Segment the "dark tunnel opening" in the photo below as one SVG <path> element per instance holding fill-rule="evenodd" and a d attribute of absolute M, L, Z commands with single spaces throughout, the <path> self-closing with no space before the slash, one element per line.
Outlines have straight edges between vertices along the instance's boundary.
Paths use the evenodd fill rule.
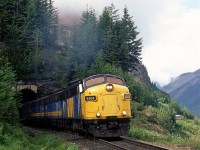
<path fill-rule="evenodd" d="M 35 98 L 36 100 L 37 94 L 35 92 L 29 89 L 23 89 L 22 91 L 21 89 L 22 99 L 22 103 L 34 100 Z"/>
<path fill-rule="evenodd" d="M 22 100 L 21 102 L 23 106 L 23 103 L 31 101 L 35 99 L 36 99 L 37 95 L 35 92 L 29 89 L 24 89 L 19 92 L 21 92 Z M 20 107 L 19 112 L 20 117 L 22 120 L 22 110 Z"/>

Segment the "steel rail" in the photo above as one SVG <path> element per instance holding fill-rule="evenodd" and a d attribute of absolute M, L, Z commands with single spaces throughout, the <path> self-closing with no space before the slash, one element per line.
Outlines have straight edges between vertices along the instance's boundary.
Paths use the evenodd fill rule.
<path fill-rule="evenodd" d="M 127 137 L 122 137 L 123 141 L 129 143 L 130 144 L 134 144 L 135 146 L 142 147 L 146 149 L 157 150 L 169 150 L 171 149 L 167 148 L 161 146 L 150 144 L 140 141 L 132 139 L 126 138 Z"/>
<path fill-rule="evenodd" d="M 119 145 L 117 145 L 113 143 L 109 142 L 105 140 L 99 139 L 97 139 L 97 143 L 98 142 L 107 146 L 116 150 L 130 150 L 126 148 Z"/>

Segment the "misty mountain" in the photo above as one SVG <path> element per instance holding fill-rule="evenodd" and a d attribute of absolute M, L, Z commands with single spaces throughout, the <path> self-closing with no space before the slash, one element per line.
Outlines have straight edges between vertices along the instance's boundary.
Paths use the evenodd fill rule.
<path fill-rule="evenodd" d="M 167 85 L 161 88 L 162 90 L 166 92 L 171 96 L 176 99 L 177 99 L 180 104 L 187 107 L 190 111 L 194 113 L 195 115 L 200 117 L 200 68 L 198 71 L 192 72 L 182 74 L 173 80 Z"/>
<path fill-rule="evenodd" d="M 159 89 L 161 89 L 161 86 L 159 82 L 154 82 L 153 84 Z"/>

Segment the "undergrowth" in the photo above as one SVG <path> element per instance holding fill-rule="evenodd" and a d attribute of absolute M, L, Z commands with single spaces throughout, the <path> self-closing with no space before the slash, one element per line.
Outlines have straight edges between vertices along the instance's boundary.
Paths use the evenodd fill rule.
<path fill-rule="evenodd" d="M 188 146 L 196 149 L 200 149 L 200 120 L 196 119 L 195 119 L 189 120 L 191 119 L 176 120 L 175 127 L 174 125 L 173 130 L 169 130 L 169 129 L 163 127 L 158 121 L 156 122 L 151 120 L 149 121 L 150 117 L 145 115 L 145 112 L 138 111 L 136 116 L 133 119 L 131 123 L 131 127 L 129 132 L 129 136 L 138 139 L 152 142 L 177 145 L 182 146 Z"/>
<path fill-rule="evenodd" d="M 37 149 L 46 150 L 77 150 L 78 148 L 78 147 L 63 140 L 58 139 L 55 137 L 51 135 L 42 134 L 38 134 L 35 136 L 30 136 L 21 129 L 18 125 L 14 126 L 7 124 L 0 123 L 0 150 L 39 150 Z"/>

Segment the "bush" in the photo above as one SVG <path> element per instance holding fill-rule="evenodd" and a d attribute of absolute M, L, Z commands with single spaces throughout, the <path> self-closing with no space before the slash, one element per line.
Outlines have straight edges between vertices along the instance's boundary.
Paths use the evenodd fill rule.
<path fill-rule="evenodd" d="M 166 107 L 162 106 L 159 108 L 154 110 L 156 110 L 156 116 L 158 121 L 163 127 L 169 131 L 173 131 L 175 127 L 175 122 L 176 124 L 175 119 L 175 114 L 173 110 L 174 109 L 169 108 L 171 107 Z"/>

